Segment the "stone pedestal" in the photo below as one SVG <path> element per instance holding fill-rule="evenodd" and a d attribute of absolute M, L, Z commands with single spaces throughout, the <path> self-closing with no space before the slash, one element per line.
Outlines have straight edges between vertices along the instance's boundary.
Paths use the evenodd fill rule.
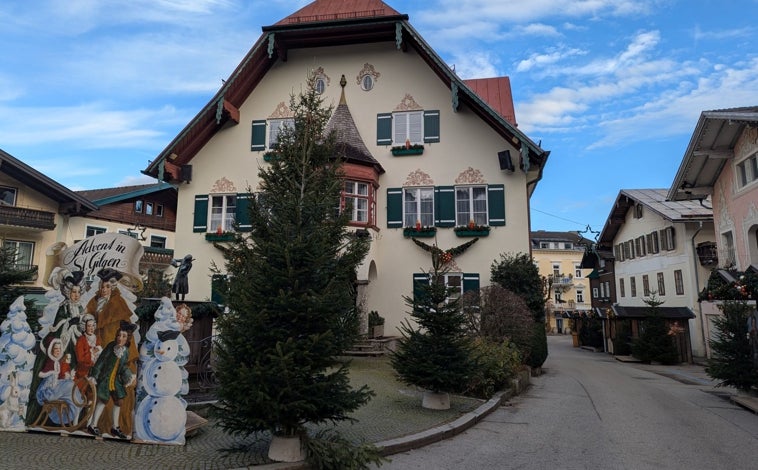
<path fill-rule="evenodd" d="M 449 393 L 437 393 L 428 391 L 424 391 L 422 398 L 422 407 L 426 409 L 441 410 L 446 410 L 450 408 L 450 398 Z"/>
<path fill-rule="evenodd" d="M 300 436 L 273 436 L 269 448 L 268 457 L 272 460 L 280 462 L 294 462 L 303 461 L 305 458 L 305 453 Z"/>

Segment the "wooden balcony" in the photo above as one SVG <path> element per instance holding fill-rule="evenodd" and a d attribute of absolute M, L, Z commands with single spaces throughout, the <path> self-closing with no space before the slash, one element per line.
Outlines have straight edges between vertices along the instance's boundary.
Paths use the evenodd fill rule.
<path fill-rule="evenodd" d="M 52 230 L 56 227 L 55 220 L 55 213 L 51 212 L 5 205 L 0 205 L 0 225 L 23 227 L 41 230 Z"/>
<path fill-rule="evenodd" d="M 145 246 L 144 249 L 144 253 L 140 262 L 140 269 L 146 269 L 150 268 L 165 269 L 170 265 L 174 258 L 174 250 L 172 249 L 149 247 Z"/>

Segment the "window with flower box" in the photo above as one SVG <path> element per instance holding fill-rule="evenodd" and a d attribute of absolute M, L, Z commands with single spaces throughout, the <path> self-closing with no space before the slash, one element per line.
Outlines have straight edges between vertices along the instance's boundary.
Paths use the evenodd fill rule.
<path fill-rule="evenodd" d="M 387 188 L 387 228 L 394 228 L 415 227 L 417 221 L 424 227 L 455 227 L 457 219 L 456 208 L 456 186 L 438 186 L 434 187 Z M 484 216 L 477 215 L 478 221 L 485 217 L 484 224 L 476 224 L 475 229 L 479 229 L 505 225 L 505 189 L 503 184 L 492 184 L 480 187 L 486 190 L 486 201 L 477 203 L 477 212 L 482 204 L 486 206 L 486 212 Z M 463 214 L 460 219 L 463 223 L 457 226 L 463 228 L 467 227 L 474 213 L 466 212 L 464 223 Z M 469 207 L 475 207 L 470 201 Z M 469 188 L 464 185 L 460 188 Z"/>
<path fill-rule="evenodd" d="M 235 221 L 240 231 L 247 231 L 251 230 L 248 211 L 249 201 L 254 195 L 247 193 L 239 193 L 235 194 L 223 194 L 195 195 L 193 226 L 193 232 L 203 232 L 215 234 L 235 231 Z"/>
<path fill-rule="evenodd" d="M 438 110 L 415 110 L 390 113 L 381 113 L 377 115 L 377 145 L 384 146 L 389 145 L 400 146 L 409 143 L 413 145 L 427 143 L 440 142 L 440 114 Z"/>
<path fill-rule="evenodd" d="M 255 120 L 252 123 L 251 151 L 262 151 L 267 149 L 275 149 L 279 139 L 279 135 L 284 127 L 294 128 L 294 119 L 290 118 L 285 118 L 281 119 Z"/>
<path fill-rule="evenodd" d="M 487 190 L 486 186 L 458 186 L 455 188 L 456 208 L 456 226 L 467 226 L 472 220 L 475 226 L 484 226 L 488 225 L 487 195 Z"/>

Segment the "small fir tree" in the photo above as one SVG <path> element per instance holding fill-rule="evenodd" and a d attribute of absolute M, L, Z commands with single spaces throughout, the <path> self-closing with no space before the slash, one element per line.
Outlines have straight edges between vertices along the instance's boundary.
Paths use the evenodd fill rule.
<path fill-rule="evenodd" d="M 472 341 L 466 330 L 467 317 L 462 308 L 460 299 L 452 288 L 448 287 L 444 281 L 446 271 L 440 251 L 432 249 L 432 269 L 427 272 L 430 283 L 418 282 L 414 287 L 414 297 L 404 296 L 405 303 L 411 308 L 409 313 L 414 322 L 405 319 L 400 328 L 402 336 L 397 351 L 392 354 L 391 363 L 403 383 L 417 386 L 434 393 L 444 393 L 459 392 L 465 389 L 470 375 L 476 367 L 476 363 L 472 356 Z"/>
<path fill-rule="evenodd" d="M 252 230 L 247 234 L 239 234 L 224 253 L 226 270 L 229 275 L 225 303 L 230 312 L 219 317 L 218 363 L 217 376 L 219 381 L 217 414 L 225 431 L 239 436 L 265 431 L 282 436 L 303 435 L 305 423 L 333 422 L 348 419 L 348 414 L 367 402 L 373 393 L 365 386 L 355 389 L 350 388 L 347 365 L 334 359 L 354 337 L 340 325 L 355 312 L 353 275 L 368 251 L 368 241 L 364 238 L 351 236 L 347 230 L 349 211 L 338 212 L 342 183 L 339 161 L 334 154 L 334 138 L 322 136 L 332 110 L 324 108 L 310 78 L 305 92 L 291 98 L 291 108 L 294 114 L 294 128 L 286 127 L 280 131 L 275 159 L 259 170 L 260 190 L 250 201 L 249 213 Z"/>
<path fill-rule="evenodd" d="M 15 249 L 9 246 L 0 246 L 0 320 L 5 318 L 11 305 L 20 297 L 25 294 L 19 286 L 20 283 L 34 280 L 37 270 L 36 266 L 29 269 L 20 269 L 17 265 L 17 253 Z M 36 306 L 34 300 L 24 298 L 24 302 L 28 324 L 34 333 L 39 330 L 39 311 Z"/>
<path fill-rule="evenodd" d="M 658 307 L 665 302 L 659 300 L 655 294 L 643 301 L 649 306 L 647 315 L 644 320 L 644 330 L 637 339 L 633 341 L 632 348 L 632 355 L 643 362 L 649 363 L 655 361 L 668 365 L 677 363 L 679 360 L 679 355 L 669 328 Z"/>
<path fill-rule="evenodd" d="M 714 319 L 715 331 L 715 338 L 709 341 L 712 351 L 712 357 L 707 361 L 706 373 L 711 377 L 720 381 L 719 386 L 732 386 L 745 392 L 758 387 L 758 370 L 754 361 L 748 327 L 755 308 L 742 301 L 725 301 L 721 308 L 723 315 Z"/>

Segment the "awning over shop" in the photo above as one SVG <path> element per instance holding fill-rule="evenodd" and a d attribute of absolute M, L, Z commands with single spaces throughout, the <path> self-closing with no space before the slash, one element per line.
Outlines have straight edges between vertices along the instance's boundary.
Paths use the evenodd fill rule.
<path fill-rule="evenodd" d="M 614 305 L 612 307 L 615 315 L 620 318 L 644 318 L 650 316 L 650 307 L 634 306 L 626 306 Z M 695 318 L 695 316 L 691 309 L 687 307 L 658 307 L 657 310 L 662 317 L 668 319 L 690 319 Z"/>

